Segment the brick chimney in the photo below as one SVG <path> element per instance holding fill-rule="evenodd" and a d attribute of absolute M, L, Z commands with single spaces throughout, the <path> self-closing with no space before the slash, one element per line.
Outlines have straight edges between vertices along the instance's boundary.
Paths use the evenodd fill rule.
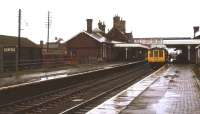
<path fill-rule="evenodd" d="M 92 33 L 92 21 L 94 20 L 90 19 L 87 19 L 87 31 L 88 33 Z"/>
<path fill-rule="evenodd" d="M 102 23 L 99 19 L 98 27 L 101 31 L 105 33 L 105 29 L 106 25 L 105 26 L 104 22 Z"/>
<path fill-rule="evenodd" d="M 102 26 L 102 30 L 105 34 L 105 30 L 106 26 L 104 22 L 103 22 Z"/>
<path fill-rule="evenodd" d="M 126 21 L 124 20 L 121 21 L 121 26 L 122 32 L 126 33 Z"/>
<path fill-rule="evenodd" d="M 119 28 L 120 19 L 121 18 L 117 15 L 113 17 L 113 27 L 115 28 Z"/>
<path fill-rule="evenodd" d="M 43 47 L 43 40 L 40 40 L 40 47 L 44 48 Z"/>

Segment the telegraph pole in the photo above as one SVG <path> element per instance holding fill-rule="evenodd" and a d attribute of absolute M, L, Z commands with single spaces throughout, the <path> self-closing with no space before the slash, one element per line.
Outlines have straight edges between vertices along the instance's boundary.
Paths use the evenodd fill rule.
<path fill-rule="evenodd" d="M 50 22 L 50 12 L 48 10 L 48 16 L 47 29 L 47 51 L 48 53 L 49 45 L 49 34 Z"/>
<path fill-rule="evenodd" d="M 21 55 L 20 57 L 21 51 L 21 9 L 19 9 L 18 14 L 18 49 L 17 53 L 18 51 L 17 55 L 16 68 L 16 70 L 18 70 L 20 63 Z"/>

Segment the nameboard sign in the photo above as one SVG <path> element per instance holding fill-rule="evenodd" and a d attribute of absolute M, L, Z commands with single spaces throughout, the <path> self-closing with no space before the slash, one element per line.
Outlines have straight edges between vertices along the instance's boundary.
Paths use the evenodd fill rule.
<path fill-rule="evenodd" d="M 3 50 L 4 53 L 16 53 L 16 47 L 4 47 Z"/>

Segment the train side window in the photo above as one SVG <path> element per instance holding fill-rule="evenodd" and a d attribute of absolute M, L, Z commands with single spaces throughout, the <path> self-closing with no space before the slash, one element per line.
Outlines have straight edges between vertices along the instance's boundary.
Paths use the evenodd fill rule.
<path fill-rule="evenodd" d="M 159 57 L 163 57 L 163 50 L 160 50 L 159 53 Z"/>

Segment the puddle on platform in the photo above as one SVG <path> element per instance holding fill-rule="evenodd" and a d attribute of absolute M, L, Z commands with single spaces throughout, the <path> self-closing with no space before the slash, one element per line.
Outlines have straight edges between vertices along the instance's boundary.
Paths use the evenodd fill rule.
<path fill-rule="evenodd" d="M 109 69 L 113 67 L 111 66 L 107 66 L 103 67 L 103 69 Z"/>
<path fill-rule="evenodd" d="M 180 77 L 176 74 L 169 74 L 164 76 L 166 78 L 175 78 Z"/>
<path fill-rule="evenodd" d="M 175 73 L 179 73 L 181 71 L 176 70 Z"/>
<path fill-rule="evenodd" d="M 71 101 L 76 102 L 80 102 L 84 100 L 85 99 L 74 99 Z"/>
<path fill-rule="evenodd" d="M 173 92 L 171 92 L 167 91 L 169 92 L 165 92 L 167 93 L 158 101 L 159 102 L 152 105 L 153 108 L 156 112 L 156 114 L 166 114 L 172 104 L 174 104 L 174 102 L 178 102 L 177 101 L 180 96 L 180 95 Z"/>
<path fill-rule="evenodd" d="M 63 74 L 63 75 L 52 76 L 48 77 L 44 77 L 40 78 L 40 81 L 50 80 L 53 79 L 65 77 L 67 76 L 67 74 Z"/>

